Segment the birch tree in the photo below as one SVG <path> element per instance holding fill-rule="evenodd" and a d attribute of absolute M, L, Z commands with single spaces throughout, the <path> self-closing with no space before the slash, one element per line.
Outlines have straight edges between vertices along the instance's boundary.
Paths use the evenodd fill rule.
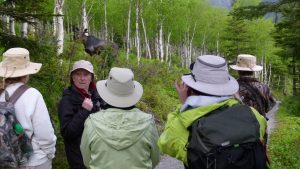
<path fill-rule="evenodd" d="M 57 15 L 56 22 L 57 20 L 57 26 L 56 41 L 57 51 L 57 55 L 59 55 L 63 52 L 64 42 L 64 35 L 63 18 L 63 10 L 64 0 L 56 0 L 55 3 L 55 12 Z"/>
<path fill-rule="evenodd" d="M 150 49 L 149 42 L 147 36 L 146 28 L 142 14 L 142 8 L 141 10 L 141 18 L 144 34 L 145 44 L 146 46 L 146 50 L 148 54 L 150 60 L 152 58 Z"/>
<path fill-rule="evenodd" d="M 87 29 L 88 31 L 88 18 L 86 8 L 86 0 L 85 0 L 82 5 L 81 8 L 81 22 L 82 26 L 81 24 L 82 30 L 80 31 Z"/>
<path fill-rule="evenodd" d="M 106 5 L 107 7 L 106 0 L 104 0 L 104 17 L 105 31 L 105 40 L 109 39 L 108 38 L 108 34 L 107 21 L 107 10 Z"/>
<path fill-rule="evenodd" d="M 136 46 L 137 54 L 138 66 L 140 62 L 140 56 L 141 58 L 140 53 L 140 42 L 139 27 L 139 0 L 136 0 Z"/>
<path fill-rule="evenodd" d="M 126 48 L 127 46 L 126 55 L 126 59 L 128 63 L 129 59 L 130 45 L 130 30 L 131 12 L 132 0 L 130 0 L 129 5 L 128 15 L 127 24 L 127 41 L 126 41 L 127 43 Z"/>
<path fill-rule="evenodd" d="M 14 17 L 10 16 L 9 17 L 9 30 L 10 34 L 15 36 L 16 35 L 15 30 L 15 21 Z M 11 4 L 9 6 L 12 8 L 16 7 L 15 6 L 14 2 L 11 2 Z"/>
<path fill-rule="evenodd" d="M 21 22 L 21 37 L 23 38 L 27 38 L 28 36 L 28 23 L 27 22 L 23 22 L 22 24 Z"/>

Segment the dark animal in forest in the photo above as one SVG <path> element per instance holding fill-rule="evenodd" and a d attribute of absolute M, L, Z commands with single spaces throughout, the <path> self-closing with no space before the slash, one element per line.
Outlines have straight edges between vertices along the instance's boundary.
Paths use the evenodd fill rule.
<path fill-rule="evenodd" d="M 87 29 L 86 29 L 81 33 L 79 35 L 79 39 L 81 39 L 83 44 L 85 48 L 85 51 L 91 56 L 96 55 L 100 55 L 101 53 L 102 52 L 106 50 L 111 50 L 113 56 L 115 56 L 119 53 L 118 52 L 119 49 L 117 44 L 113 42 L 107 41 L 103 39 L 98 38 L 92 35 L 88 35 Z"/>

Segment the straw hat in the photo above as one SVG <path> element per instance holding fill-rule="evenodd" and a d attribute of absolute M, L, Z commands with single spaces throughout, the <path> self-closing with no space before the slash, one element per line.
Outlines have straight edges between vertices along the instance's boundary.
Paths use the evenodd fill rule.
<path fill-rule="evenodd" d="M 6 78 L 19 77 L 31 74 L 36 74 L 40 69 L 42 65 L 43 64 L 39 63 L 30 62 L 29 52 L 27 49 L 23 48 L 12 48 L 7 50 L 7 51 L 3 53 L 3 58 L 1 63 L 0 64 L 0 76 Z"/>
<path fill-rule="evenodd" d="M 238 82 L 233 77 L 229 75 L 228 71 L 227 64 L 224 58 L 218 56 L 210 55 L 202 55 L 204 56 L 199 56 L 196 60 L 192 70 L 190 74 L 182 76 L 182 80 L 185 84 L 194 89 L 203 93 L 218 96 L 225 96 L 232 95 L 238 91 L 239 87 Z"/>
<path fill-rule="evenodd" d="M 82 69 L 86 70 L 91 73 L 94 74 L 93 67 L 93 66 L 89 61 L 83 60 L 78 60 L 80 61 L 76 61 L 73 65 L 73 69 L 72 67 L 71 73 L 76 70 L 78 69 Z"/>
<path fill-rule="evenodd" d="M 236 65 L 230 65 L 231 68 L 235 70 L 242 71 L 260 71 L 264 68 L 262 66 L 256 65 L 256 57 L 252 55 L 246 54 L 239 54 L 237 58 Z"/>
<path fill-rule="evenodd" d="M 143 89 L 141 84 L 139 82 L 135 81 L 134 80 L 134 75 L 132 71 L 130 70 L 131 69 L 115 67 L 111 69 L 107 80 L 97 81 L 96 86 L 97 90 L 102 99 L 107 103 L 113 106 L 122 108 L 129 107 L 130 107 L 136 104 L 141 98 L 143 93 Z"/>

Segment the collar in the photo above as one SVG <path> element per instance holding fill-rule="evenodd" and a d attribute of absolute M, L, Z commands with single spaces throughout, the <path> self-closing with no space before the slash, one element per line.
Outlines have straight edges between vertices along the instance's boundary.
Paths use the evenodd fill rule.
<path fill-rule="evenodd" d="M 201 96 L 189 96 L 184 104 L 181 106 L 180 111 L 181 112 L 183 112 L 189 109 L 194 108 L 205 106 L 216 103 L 221 102 L 230 98 L 233 98 L 233 96 Z"/>

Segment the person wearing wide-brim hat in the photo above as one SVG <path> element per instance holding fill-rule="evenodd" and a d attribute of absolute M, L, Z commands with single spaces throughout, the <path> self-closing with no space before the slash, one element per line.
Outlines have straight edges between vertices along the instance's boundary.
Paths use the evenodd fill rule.
<path fill-rule="evenodd" d="M 55 149 L 56 139 L 47 108 L 42 95 L 38 90 L 30 86 L 19 98 L 14 105 L 16 118 L 20 123 L 24 129 L 25 133 L 32 141 L 33 153 L 29 158 L 27 162 L 21 164 L 20 169 L 24 168 L 31 167 L 38 169 L 52 169 L 52 160 L 55 155 Z M 3 86 L 2 92 L 0 96 L 0 101 L 6 101 L 5 96 L 7 92 L 10 97 L 18 89 L 27 84 L 30 75 L 38 73 L 41 68 L 42 64 L 40 63 L 35 63 L 30 61 L 29 51 L 24 48 L 11 48 L 4 52 L 2 61 L 0 64 L 0 75 L 3 79 Z"/>
<path fill-rule="evenodd" d="M 255 72 L 258 72 L 264 69 L 263 68 L 262 66 L 256 64 L 256 56 L 255 56 L 248 54 L 239 54 L 237 58 L 236 63 L 235 65 L 230 65 L 230 67 L 234 70 L 238 71 L 239 77 L 237 80 L 240 86 L 239 91 L 239 95 L 242 101 L 246 104 L 253 107 L 257 110 L 264 116 L 266 116 L 266 113 L 273 107 L 275 103 L 275 99 L 272 94 L 270 88 L 265 84 L 261 82 L 256 78 L 255 77 Z"/>
<path fill-rule="evenodd" d="M 61 134 L 64 140 L 65 151 L 70 169 L 85 169 L 85 168 L 80 150 L 80 143 L 84 127 L 84 123 L 88 116 L 92 113 L 99 111 L 105 104 L 97 92 L 95 82 L 93 65 L 89 61 L 85 60 L 78 60 L 73 63 L 73 66 L 70 72 L 70 86 L 64 89 L 61 100 L 59 102 L 58 108 L 58 112 L 60 124 L 60 128 Z"/>
<path fill-rule="evenodd" d="M 194 121 L 207 115 L 208 115 L 217 109 L 221 109 L 234 106 L 235 105 L 239 105 L 239 101 L 233 95 L 238 91 L 239 87 L 238 83 L 234 77 L 229 74 L 226 60 L 222 57 L 211 55 L 203 55 L 198 57 L 197 57 L 195 62 L 191 69 L 191 73 L 181 76 L 182 83 L 175 82 L 175 86 L 177 90 L 181 104 L 175 112 L 169 114 L 164 131 L 160 136 L 158 143 L 160 150 L 164 153 L 183 161 L 186 166 L 188 165 L 187 154 L 187 150 L 190 126 L 192 125 Z M 262 128 L 266 127 L 266 121 L 258 112 L 253 109 L 253 113 Z M 263 129 L 261 134 L 264 135 L 264 131 Z"/>
<path fill-rule="evenodd" d="M 158 138 L 158 133 L 155 124 L 153 115 L 144 112 L 135 107 L 135 106 L 141 98 L 143 93 L 143 88 L 141 84 L 134 80 L 134 74 L 130 69 L 124 68 L 113 67 L 110 71 L 107 79 L 96 83 L 97 90 L 99 94 L 108 105 L 107 108 L 89 116 L 85 123 L 85 126 L 81 142 L 81 150 L 84 162 L 87 168 L 98 168 L 113 169 L 138 168 L 149 169 L 155 167 L 159 160 L 159 151 L 156 143 Z"/>

